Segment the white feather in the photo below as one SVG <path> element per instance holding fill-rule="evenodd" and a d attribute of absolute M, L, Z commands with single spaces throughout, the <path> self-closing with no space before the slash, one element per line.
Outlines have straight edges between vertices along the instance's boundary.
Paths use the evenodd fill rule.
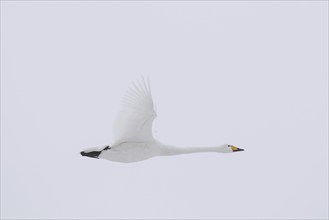
<path fill-rule="evenodd" d="M 125 96 L 122 102 L 122 109 L 119 113 L 114 123 L 113 128 L 114 141 L 115 143 L 127 141 L 147 141 L 153 139 L 152 130 L 152 125 L 156 115 L 154 108 L 151 91 L 149 80 L 146 82 L 144 78 L 141 79 L 143 80 L 136 83 L 132 82 L 132 86 L 128 88 Z"/>

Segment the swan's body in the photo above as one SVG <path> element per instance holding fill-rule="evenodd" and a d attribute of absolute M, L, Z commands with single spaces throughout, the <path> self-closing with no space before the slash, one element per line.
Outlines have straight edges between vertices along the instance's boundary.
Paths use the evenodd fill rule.
<path fill-rule="evenodd" d="M 155 156 L 161 155 L 161 151 L 160 150 L 154 143 L 140 142 L 135 142 L 131 141 L 133 142 L 123 142 L 118 144 L 111 147 L 111 150 L 107 151 L 103 151 L 99 156 L 100 159 L 106 159 L 112 161 L 129 163 L 130 162 L 135 162 L 145 160 L 151 158 Z"/>
<path fill-rule="evenodd" d="M 231 145 L 226 144 L 212 147 L 177 147 L 169 145 L 165 145 L 153 138 L 152 129 L 153 122 L 157 115 L 154 108 L 149 81 L 147 84 L 143 77 L 142 83 L 135 84 L 129 89 L 123 101 L 122 110 L 117 117 L 113 127 L 113 132 L 115 140 L 111 146 L 106 146 L 100 149 L 90 149 L 81 152 L 81 155 L 95 158 L 127 163 L 141 161 L 157 156 L 168 156 L 182 154 L 205 152 L 212 152 L 229 153 L 244 150 Z"/>

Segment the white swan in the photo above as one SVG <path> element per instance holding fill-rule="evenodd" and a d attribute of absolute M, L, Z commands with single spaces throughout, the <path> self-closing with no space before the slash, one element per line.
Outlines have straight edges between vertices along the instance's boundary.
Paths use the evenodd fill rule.
<path fill-rule="evenodd" d="M 88 149 L 81 152 L 81 155 L 94 158 L 126 163 L 141 161 L 157 156 L 167 156 L 192 153 L 207 152 L 230 153 L 244 150 L 231 145 L 226 144 L 222 145 L 209 147 L 178 147 L 164 144 L 153 138 L 152 131 L 152 124 L 157 115 L 154 108 L 149 80 L 142 78 L 142 82 L 132 83 L 131 87 L 128 90 L 123 100 L 122 106 L 123 108 L 116 119 L 113 128 L 113 132 L 115 140 L 111 147 L 107 146 L 97 149 Z"/>

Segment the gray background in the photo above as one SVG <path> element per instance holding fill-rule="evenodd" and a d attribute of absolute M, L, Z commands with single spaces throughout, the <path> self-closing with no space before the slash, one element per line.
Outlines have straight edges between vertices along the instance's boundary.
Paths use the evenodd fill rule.
<path fill-rule="evenodd" d="M 1 218 L 302 218 L 315 219 L 328 217 L 328 61 L 328 21 L 327 2 L 86 2 L 15 2 L 1 1 Z M 158 114 L 155 136 L 164 142 L 179 145 L 214 145 L 227 143 L 246 148 L 245 152 L 234 154 L 217 154 L 211 153 L 154 158 L 139 163 L 123 164 L 81 157 L 78 152 L 87 147 L 96 147 L 112 143 L 111 125 L 118 111 L 121 98 L 132 80 L 139 79 L 141 75 L 150 76 Z"/>

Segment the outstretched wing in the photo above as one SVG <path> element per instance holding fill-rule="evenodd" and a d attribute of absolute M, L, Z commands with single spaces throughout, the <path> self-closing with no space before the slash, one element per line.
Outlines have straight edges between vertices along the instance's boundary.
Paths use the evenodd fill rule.
<path fill-rule="evenodd" d="M 129 88 L 123 100 L 122 105 L 122 109 L 116 119 L 114 123 L 113 129 L 114 139 L 115 143 L 126 141 L 145 141 L 149 140 L 153 138 L 152 131 L 152 125 L 156 115 L 154 108 L 149 80 L 146 81 L 143 77 L 142 80 L 137 82 L 133 82 Z"/>

